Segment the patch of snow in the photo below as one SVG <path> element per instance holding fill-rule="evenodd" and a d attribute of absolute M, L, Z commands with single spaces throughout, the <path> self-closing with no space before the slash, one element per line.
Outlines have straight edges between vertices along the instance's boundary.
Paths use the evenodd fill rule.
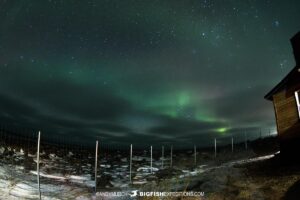
<path fill-rule="evenodd" d="M 143 172 L 147 172 L 145 173 L 150 172 L 151 172 L 151 167 L 149 166 L 145 166 L 147 167 L 139 167 L 137 170 L 138 172 L 142 171 Z M 155 172 L 159 171 L 159 169 L 154 167 L 152 167 L 152 171 Z"/>

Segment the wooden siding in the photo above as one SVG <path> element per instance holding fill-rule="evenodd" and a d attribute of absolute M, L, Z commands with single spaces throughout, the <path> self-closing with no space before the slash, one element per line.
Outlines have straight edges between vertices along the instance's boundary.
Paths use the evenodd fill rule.
<path fill-rule="evenodd" d="M 278 93 L 273 96 L 273 100 L 276 116 L 277 127 L 279 136 L 283 134 L 288 130 L 299 123 L 299 117 L 295 97 L 293 92 L 289 92 L 283 91 Z"/>

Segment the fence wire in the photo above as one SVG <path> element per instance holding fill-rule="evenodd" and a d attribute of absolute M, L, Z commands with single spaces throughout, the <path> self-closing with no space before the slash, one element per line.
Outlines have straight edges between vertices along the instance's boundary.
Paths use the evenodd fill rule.
<path fill-rule="evenodd" d="M 253 142 L 254 141 L 276 137 L 276 129 L 260 129 L 251 131 L 241 131 L 237 133 L 226 135 L 210 136 L 211 144 L 203 147 L 199 144 L 186 144 L 183 149 L 183 144 L 175 144 L 155 145 L 155 144 L 142 147 L 137 144 L 132 144 L 132 156 L 130 156 L 130 144 L 106 143 L 106 140 L 99 140 L 97 170 L 95 174 L 95 145 L 96 140 L 87 145 L 85 142 L 79 143 L 71 143 L 69 137 L 55 137 L 41 133 L 40 154 L 40 174 L 41 190 L 42 196 L 55 193 L 58 198 L 63 194 L 59 192 L 62 186 L 76 188 L 85 192 L 93 193 L 94 190 L 101 191 L 124 188 L 135 187 L 139 187 L 150 182 L 154 182 L 183 173 L 187 173 L 200 166 L 206 163 L 212 163 L 217 164 L 241 157 L 251 155 Z M 35 196 L 37 191 L 36 179 L 37 173 L 36 169 L 37 157 L 37 141 L 38 131 L 27 129 L 18 129 L 4 126 L 0 126 L 0 142 L 1 170 L 6 173 L 1 178 L 16 186 L 26 183 L 32 193 L 25 193 Z M 18 196 L 18 190 L 13 188 L 9 194 Z"/>

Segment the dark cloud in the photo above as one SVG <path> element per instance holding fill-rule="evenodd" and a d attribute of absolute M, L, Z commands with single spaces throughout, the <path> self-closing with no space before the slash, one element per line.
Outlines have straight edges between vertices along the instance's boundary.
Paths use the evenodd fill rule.
<path fill-rule="evenodd" d="M 192 133 L 199 133 L 199 135 L 203 132 L 209 132 L 216 128 L 217 127 L 224 126 L 224 124 L 220 122 L 202 122 L 189 120 L 171 119 L 167 119 L 166 121 L 165 119 L 163 125 L 155 127 L 149 128 L 148 133 L 155 135 L 167 135 L 175 137 L 182 135 L 188 135 Z"/>
<path fill-rule="evenodd" d="M 219 116 L 223 116 L 229 119 L 238 126 L 238 124 L 254 124 L 262 126 L 266 126 L 266 122 L 267 123 L 274 120 L 274 115 L 273 110 L 272 103 L 266 101 L 262 101 L 263 96 L 270 90 L 270 86 L 264 86 L 256 85 L 258 86 L 250 87 L 245 89 L 232 91 L 230 93 L 226 94 L 220 98 L 215 99 L 214 102 L 215 108 Z"/>

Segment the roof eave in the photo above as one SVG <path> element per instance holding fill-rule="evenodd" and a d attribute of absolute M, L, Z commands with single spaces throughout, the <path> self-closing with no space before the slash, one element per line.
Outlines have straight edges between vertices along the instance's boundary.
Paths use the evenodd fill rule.
<path fill-rule="evenodd" d="M 298 67 L 296 66 L 279 82 L 271 91 L 270 91 L 263 97 L 267 100 L 268 100 L 272 101 L 273 99 L 273 95 L 278 92 L 283 90 L 284 86 L 285 88 L 286 83 L 291 75 L 296 71 Z"/>

